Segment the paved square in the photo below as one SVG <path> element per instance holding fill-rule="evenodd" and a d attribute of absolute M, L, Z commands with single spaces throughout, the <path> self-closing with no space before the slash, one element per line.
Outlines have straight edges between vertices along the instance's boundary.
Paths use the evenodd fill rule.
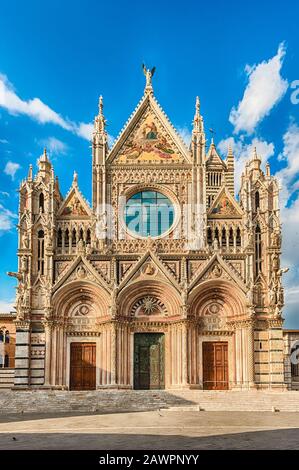
<path fill-rule="evenodd" d="M 74 450 L 85 449 L 106 450 L 116 449 L 125 450 L 140 449 L 144 450 L 165 449 L 299 449 L 299 413 L 243 412 L 226 412 L 153 411 L 145 412 L 106 414 L 71 414 L 49 415 L 34 414 L 0 416 L 0 449 L 65 449 Z"/>

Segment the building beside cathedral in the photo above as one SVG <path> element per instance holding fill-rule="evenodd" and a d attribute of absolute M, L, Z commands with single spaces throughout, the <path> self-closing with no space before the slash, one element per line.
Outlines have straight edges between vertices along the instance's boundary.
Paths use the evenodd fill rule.
<path fill-rule="evenodd" d="M 286 385 L 284 372 L 287 355 L 284 348 L 282 308 L 284 302 L 281 281 L 283 270 L 280 265 L 281 247 L 281 229 L 279 209 L 279 186 L 268 165 L 263 173 L 259 156 L 255 150 L 244 168 L 239 196 L 235 197 L 233 152 L 229 147 L 225 161 L 220 157 L 213 140 L 208 147 L 198 98 L 196 102 L 191 145 L 187 147 L 168 119 L 154 96 L 151 71 L 145 69 L 146 85 L 141 100 L 111 148 L 109 148 L 101 97 L 92 139 L 92 207 L 81 194 L 76 172 L 69 192 L 64 198 L 60 192 L 58 179 L 45 150 L 38 163 L 38 172 L 34 175 L 31 165 L 27 179 L 20 185 L 19 220 L 18 273 L 8 273 L 17 278 L 16 321 L 15 388 L 44 387 L 80 390 L 109 388 L 122 389 L 241 389 L 260 388 L 283 389 Z"/>

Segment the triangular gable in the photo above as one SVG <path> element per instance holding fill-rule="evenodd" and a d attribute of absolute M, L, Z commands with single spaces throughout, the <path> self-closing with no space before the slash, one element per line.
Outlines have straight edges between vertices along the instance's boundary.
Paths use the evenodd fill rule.
<path fill-rule="evenodd" d="M 155 163 L 164 163 L 168 164 L 175 163 L 191 163 L 191 158 L 187 148 L 177 132 L 174 128 L 156 100 L 152 95 L 145 95 L 128 121 L 125 126 L 110 152 L 108 159 L 108 163 L 118 164 Z"/>
<path fill-rule="evenodd" d="M 59 209 L 57 216 L 60 217 L 91 217 L 91 212 L 87 202 L 82 195 L 77 186 L 73 185 L 72 186 L 64 201 Z"/>
<path fill-rule="evenodd" d="M 208 217 L 211 218 L 215 217 L 216 218 L 242 218 L 242 209 L 233 197 L 226 187 L 223 187 L 218 194 L 215 199 L 208 213 Z"/>
<path fill-rule="evenodd" d="M 109 286 L 103 278 L 87 259 L 80 254 L 68 268 L 67 270 L 63 271 L 62 275 L 58 279 L 56 283 L 53 288 L 53 293 L 66 283 L 77 280 L 84 281 L 96 282 L 98 283 L 110 293 Z"/>
<path fill-rule="evenodd" d="M 215 253 L 207 262 L 202 265 L 191 281 L 188 290 L 190 291 L 201 281 L 206 280 L 208 274 L 211 273 L 211 278 L 217 278 L 221 279 L 225 278 L 233 281 L 241 288 L 244 293 L 248 292 L 246 286 L 244 283 L 236 274 L 218 253 Z"/>
<path fill-rule="evenodd" d="M 220 166 L 224 168 L 226 168 L 226 164 L 225 163 L 219 155 L 218 153 L 215 145 L 214 142 L 212 142 L 209 149 L 207 154 L 206 161 L 207 166 Z"/>
<path fill-rule="evenodd" d="M 259 272 L 257 278 L 256 278 L 254 283 L 257 287 L 257 285 L 261 285 L 263 288 L 267 288 L 268 286 L 267 280 L 266 279 L 264 275 L 262 274 L 264 273 Z"/>
<path fill-rule="evenodd" d="M 176 279 L 170 272 L 159 258 L 155 254 L 149 251 L 143 255 L 133 268 L 129 269 L 128 273 L 123 278 L 119 285 L 119 291 L 123 289 L 128 283 L 133 281 L 141 276 L 152 278 L 154 281 L 160 275 L 168 281 L 180 292 L 180 287 Z"/>

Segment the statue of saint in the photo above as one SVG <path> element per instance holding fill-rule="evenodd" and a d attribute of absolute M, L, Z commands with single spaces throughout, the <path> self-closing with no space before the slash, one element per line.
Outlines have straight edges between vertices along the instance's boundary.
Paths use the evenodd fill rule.
<path fill-rule="evenodd" d="M 152 78 L 155 72 L 156 68 L 157 67 L 154 67 L 151 69 L 146 68 L 145 64 L 142 64 L 143 71 L 146 78 L 146 85 L 145 89 L 151 89 L 152 87 Z"/>

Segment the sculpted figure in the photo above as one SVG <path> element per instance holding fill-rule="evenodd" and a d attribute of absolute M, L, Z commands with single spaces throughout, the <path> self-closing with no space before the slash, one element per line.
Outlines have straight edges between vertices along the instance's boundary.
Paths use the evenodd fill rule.
<path fill-rule="evenodd" d="M 152 78 L 155 72 L 156 68 L 157 67 L 153 67 L 151 70 L 146 68 L 145 64 L 142 64 L 143 71 L 146 78 L 146 88 L 148 88 L 152 86 Z"/>

